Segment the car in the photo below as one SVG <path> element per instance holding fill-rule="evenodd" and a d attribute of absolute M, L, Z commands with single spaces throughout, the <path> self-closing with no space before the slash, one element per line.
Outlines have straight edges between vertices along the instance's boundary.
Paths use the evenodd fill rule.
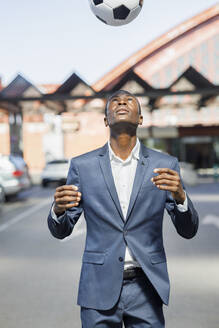
<path fill-rule="evenodd" d="M 182 179 L 185 184 L 193 186 L 197 184 L 198 182 L 198 175 L 194 168 L 193 164 L 185 162 L 179 162 L 180 169 L 180 173 L 182 177 Z"/>
<path fill-rule="evenodd" d="M 41 184 L 43 187 L 47 187 L 48 184 L 52 182 L 60 184 L 65 184 L 66 182 L 68 172 L 70 164 L 70 161 L 67 159 L 54 159 L 54 160 L 47 162 L 45 167 L 41 175 Z"/>
<path fill-rule="evenodd" d="M 6 197 L 10 196 L 15 195 L 21 190 L 29 188 L 32 184 L 27 165 L 23 159 L 22 157 L 14 155 L 0 155 L 0 176 L 2 181 L 2 185 L 4 189 L 4 192 Z"/>
<path fill-rule="evenodd" d="M 191 163 L 180 161 L 179 162 L 180 172 L 183 182 L 187 185 L 193 186 L 197 184 L 198 182 L 198 174 L 194 169 L 194 165 Z M 169 154 L 168 153 L 160 149 L 154 148 L 152 148 L 152 149 L 165 154 Z"/>

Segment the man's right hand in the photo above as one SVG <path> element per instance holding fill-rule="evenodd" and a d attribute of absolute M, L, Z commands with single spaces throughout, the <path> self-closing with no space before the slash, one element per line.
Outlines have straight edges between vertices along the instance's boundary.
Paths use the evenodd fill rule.
<path fill-rule="evenodd" d="M 68 209 L 73 207 L 78 206 L 82 196 L 80 192 L 78 192 L 78 187 L 73 185 L 62 185 L 64 186 L 57 187 L 56 190 L 54 197 L 55 204 L 54 205 L 54 211 L 57 216 L 64 214 L 64 212 Z"/>

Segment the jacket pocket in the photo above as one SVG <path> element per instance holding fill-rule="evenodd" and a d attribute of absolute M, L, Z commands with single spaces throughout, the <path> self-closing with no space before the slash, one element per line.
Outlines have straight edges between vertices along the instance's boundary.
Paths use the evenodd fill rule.
<path fill-rule="evenodd" d="M 83 260 L 82 258 L 83 263 L 101 264 L 105 263 L 104 262 L 105 257 L 105 253 L 92 252 L 86 251 L 85 251 L 83 255 Z"/>
<path fill-rule="evenodd" d="M 152 264 L 156 264 L 164 262 L 166 262 L 166 257 L 164 251 L 158 251 L 160 252 L 155 252 L 150 254 L 150 259 Z"/>

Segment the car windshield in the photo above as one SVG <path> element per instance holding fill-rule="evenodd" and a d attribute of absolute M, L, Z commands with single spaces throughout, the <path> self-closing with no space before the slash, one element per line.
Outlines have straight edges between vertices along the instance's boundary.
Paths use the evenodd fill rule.
<path fill-rule="evenodd" d="M 10 155 L 9 157 L 10 161 L 14 164 L 17 169 L 22 170 L 26 165 L 26 164 L 22 157 L 21 157 Z"/>

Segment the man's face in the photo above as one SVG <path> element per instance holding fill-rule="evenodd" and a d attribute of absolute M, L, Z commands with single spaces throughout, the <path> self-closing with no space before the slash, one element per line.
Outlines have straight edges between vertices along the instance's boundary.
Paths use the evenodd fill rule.
<path fill-rule="evenodd" d="M 105 117 L 105 125 L 108 126 L 112 126 L 115 124 L 123 122 L 131 123 L 137 125 L 142 124 L 143 119 L 141 115 L 139 113 L 138 103 L 135 97 L 131 95 L 123 93 L 115 95 L 111 98 L 108 104 L 107 113 L 107 117 Z"/>

